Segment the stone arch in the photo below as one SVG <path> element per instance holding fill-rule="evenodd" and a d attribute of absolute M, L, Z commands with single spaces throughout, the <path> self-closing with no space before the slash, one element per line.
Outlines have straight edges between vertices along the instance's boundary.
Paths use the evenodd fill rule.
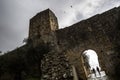
<path fill-rule="evenodd" d="M 84 50 L 81 54 L 81 58 L 82 66 L 86 77 L 86 79 L 91 72 L 93 68 L 94 70 L 94 68 L 97 69 L 94 67 L 98 67 L 101 71 L 101 68 L 99 64 L 98 57 L 98 56 L 95 50 L 89 49 Z M 93 58 L 93 59 L 92 60 L 92 58 Z"/>

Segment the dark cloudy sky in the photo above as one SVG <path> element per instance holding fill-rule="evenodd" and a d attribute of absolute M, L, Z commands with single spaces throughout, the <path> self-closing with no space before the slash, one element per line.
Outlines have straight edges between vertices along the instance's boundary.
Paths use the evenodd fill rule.
<path fill-rule="evenodd" d="M 101 13 L 114 7 L 116 7 L 120 5 L 120 0 L 0 0 L 0 50 L 4 52 L 13 50 L 14 49 L 24 44 L 21 42 L 24 41 L 22 40 L 28 36 L 29 20 L 29 19 L 37 13 L 45 9 L 49 8 L 55 13 L 58 18 L 60 28 L 63 28 L 79 21 L 87 18 L 99 13 Z"/>

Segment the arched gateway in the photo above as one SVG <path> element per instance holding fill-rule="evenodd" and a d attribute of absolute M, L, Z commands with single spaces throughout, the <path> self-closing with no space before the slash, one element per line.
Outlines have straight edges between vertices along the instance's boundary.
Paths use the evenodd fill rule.
<path fill-rule="evenodd" d="M 99 62 L 97 53 L 93 50 L 91 49 L 87 49 L 89 50 L 86 50 L 82 53 L 81 57 L 82 63 L 86 77 L 88 80 L 90 78 L 90 80 L 91 80 L 91 78 L 102 78 L 103 77 L 106 75 L 104 71 L 101 71 L 101 68 Z M 104 80 L 105 80 L 105 79 L 104 78 Z"/>

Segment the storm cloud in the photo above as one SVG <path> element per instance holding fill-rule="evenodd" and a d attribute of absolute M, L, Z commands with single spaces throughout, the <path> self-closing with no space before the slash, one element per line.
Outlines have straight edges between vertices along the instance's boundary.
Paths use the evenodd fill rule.
<path fill-rule="evenodd" d="M 60 28 L 63 28 L 79 21 L 90 17 L 96 14 L 99 14 L 114 7 L 116 7 L 120 5 L 120 0 L 0 0 L 0 50 L 4 52 L 15 49 L 15 48 L 20 46 L 23 45 L 23 42 L 22 42 L 24 38 L 28 37 L 29 21 L 29 19 L 35 15 L 35 14 L 48 8 L 49 8 L 55 13 L 58 18 L 58 20 Z"/>

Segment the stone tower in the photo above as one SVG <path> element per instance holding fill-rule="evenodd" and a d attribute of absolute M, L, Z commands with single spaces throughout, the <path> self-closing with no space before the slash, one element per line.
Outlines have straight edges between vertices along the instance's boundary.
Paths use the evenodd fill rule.
<path fill-rule="evenodd" d="M 53 36 L 53 32 L 58 29 L 58 22 L 56 17 L 54 13 L 49 9 L 46 10 L 41 12 L 36 15 L 30 20 L 29 35 L 29 40 L 33 42 L 34 45 L 35 43 L 35 45 L 39 43 L 49 43 L 53 37 L 51 36 Z"/>

